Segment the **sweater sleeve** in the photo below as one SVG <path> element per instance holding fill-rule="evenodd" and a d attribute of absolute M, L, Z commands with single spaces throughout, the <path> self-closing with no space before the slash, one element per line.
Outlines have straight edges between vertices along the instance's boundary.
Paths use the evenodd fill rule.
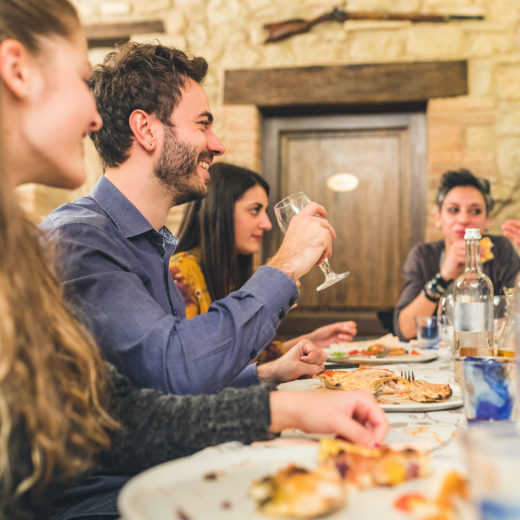
<path fill-rule="evenodd" d="M 412 302 L 420 293 L 425 284 L 435 272 L 435 262 L 438 262 L 438 255 L 432 255 L 434 250 L 432 244 L 416 244 L 410 251 L 403 267 L 402 275 L 404 282 L 400 296 L 394 310 L 394 333 L 402 340 L 407 340 L 400 331 L 399 318 L 400 312 Z M 426 250 L 430 245 L 430 251 Z"/>
<path fill-rule="evenodd" d="M 166 461 L 191 454 L 205 447 L 233 440 L 244 443 L 271 438 L 269 396 L 271 388 L 259 385 L 244 389 L 228 388 L 215 395 L 181 396 L 166 394 L 154 389 L 139 389 L 133 386 L 126 377 L 119 374 L 113 367 L 109 366 L 111 397 L 110 410 L 114 418 L 120 421 L 122 428 L 111 432 L 112 444 L 111 450 L 101 456 L 100 463 L 106 470 L 122 472 L 136 472 Z"/>

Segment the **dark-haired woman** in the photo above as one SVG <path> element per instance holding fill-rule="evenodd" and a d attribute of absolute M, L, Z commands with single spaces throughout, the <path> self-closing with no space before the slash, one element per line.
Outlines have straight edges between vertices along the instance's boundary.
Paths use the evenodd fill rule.
<path fill-rule="evenodd" d="M 434 242 L 418 244 L 411 249 L 403 268 L 404 285 L 394 313 L 394 329 L 401 339 L 407 340 L 416 336 L 415 317 L 433 315 L 441 296 L 451 290 L 452 284 L 465 268 L 465 247 L 464 234 L 466 228 L 479 228 L 482 235 L 487 231 L 494 202 L 491 197 L 489 182 L 485 179 L 477 177 L 466 169 L 447 172 L 443 175 L 437 192 L 435 222 L 442 231 L 444 239 Z M 504 287 L 511 287 L 520 268 L 520 261 L 510 242 L 505 237 L 488 235 L 492 244 L 492 259 L 483 258 L 482 269 L 491 279 L 496 294 L 502 293 Z"/>
<path fill-rule="evenodd" d="M 193 202 L 187 207 L 179 232 L 179 243 L 170 261 L 170 273 L 183 295 L 186 303 L 186 317 L 191 318 L 208 310 L 211 302 L 222 298 L 243 285 L 253 273 L 253 255 L 258 252 L 264 231 L 270 230 L 272 226 L 267 213 L 269 186 L 261 176 L 251 170 L 223 162 L 217 162 L 210 167 L 210 188 L 206 198 Z M 301 339 L 308 339 L 320 347 L 325 347 L 334 342 L 351 341 L 356 332 L 356 322 L 347 321 L 334 323 L 317 329 L 309 334 L 283 342 L 273 341 L 261 354 L 259 362 L 272 360 L 286 352 Z"/>

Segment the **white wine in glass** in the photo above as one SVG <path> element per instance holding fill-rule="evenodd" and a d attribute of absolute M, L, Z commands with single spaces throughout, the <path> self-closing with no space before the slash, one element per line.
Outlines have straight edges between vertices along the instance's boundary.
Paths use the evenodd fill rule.
<path fill-rule="evenodd" d="M 293 216 L 301 211 L 306 205 L 310 203 L 310 199 L 302 192 L 297 192 L 286 197 L 274 205 L 274 212 L 281 230 L 285 233 Z M 319 266 L 324 274 L 325 278 L 324 282 L 315 290 L 320 291 L 349 276 L 350 272 L 346 272 L 339 274 L 335 273 L 330 266 L 328 259 L 325 259 Z"/>

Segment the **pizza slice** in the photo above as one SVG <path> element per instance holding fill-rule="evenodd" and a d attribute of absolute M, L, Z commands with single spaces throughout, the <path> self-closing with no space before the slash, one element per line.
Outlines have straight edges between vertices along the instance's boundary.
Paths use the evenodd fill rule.
<path fill-rule="evenodd" d="M 355 445 L 349 442 L 337 439 L 320 439 L 319 458 L 321 464 L 334 463 L 346 482 L 362 489 L 378 486 L 394 486 L 406 481 L 427 476 L 430 472 L 430 458 L 426 453 L 410 448 L 399 450 L 394 450 L 387 446 L 376 449 L 371 449 Z"/>
<path fill-rule="evenodd" d="M 389 369 L 366 367 L 361 367 L 351 372 L 336 370 L 326 370 L 316 376 L 327 388 L 336 389 L 354 390 L 361 389 L 368 390 L 375 396 L 394 394 L 402 395 L 410 393 L 410 383 Z"/>
<path fill-rule="evenodd" d="M 423 380 L 408 381 L 389 369 L 369 367 L 364 366 L 353 371 L 331 370 L 326 370 L 316 376 L 327 388 L 333 389 L 356 390 L 363 389 L 372 393 L 381 404 L 397 404 L 406 400 L 423 403 L 430 402 L 441 402 L 447 400 L 452 394 L 452 390 L 449 384 L 433 383 Z"/>
<path fill-rule="evenodd" d="M 494 257 L 492 250 L 494 244 L 489 237 L 485 236 L 480 241 L 480 246 L 481 262 L 483 263 L 493 259 Z"/>
<path fill-rule="evenodd" d="M 311 470 L 292 464 L 280 470 L 275 474 L 253 482 L 250 488 L 250 494 L 257 502 L 259 511 L 269 516 L 281 518 L 313 518 L 325 515 L 342 507 L 346 499 L 346 492 L 345 483 L 334 465 L 320 465 L 316 470 Z"/>

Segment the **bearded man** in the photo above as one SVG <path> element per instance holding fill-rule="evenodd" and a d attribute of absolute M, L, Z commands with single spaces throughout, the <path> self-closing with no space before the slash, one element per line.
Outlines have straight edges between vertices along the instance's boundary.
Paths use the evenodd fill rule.
<path fill-rule="evenodd" d="M 169 208 L 207 195 L 208 169 L 214 157 L 223 154 L 224 147 L 211 128 L 213 120 L 207 96 L 200 84 L 208 70 L 204 58 L 189 59 L 183 52 L 160 45 L 129 43 L 108 54 L 103 64 L 94 69 L 90 83 L 104 127 L 91 136 L 103 162 L 104 174 L 90 195 L 54 210 L 40 226 L 58 245 L 58 270 L 67 297 L 108 358 L 137 385 L 182 394 L 214 393 L 229 385 L 244 386 L 261 382 L 274 383 L 321 371 L 325 355 L 314 345 L 305 341 L 278 360 L 258 366 L 251 362 L 272 339 L 280 322 L 298 297 L 297 280 L 330 253 L 334 231 L 327 221 L 325 209 L 313 202 L 293 219 L 279 250 L 267 264 L 259 269 L 243 287 L 213 304 L 208 312 L 190 320 L 186 320 L 184 299 L 169 276 L 168 263 L 178 241 L 165 226 Z"/>

